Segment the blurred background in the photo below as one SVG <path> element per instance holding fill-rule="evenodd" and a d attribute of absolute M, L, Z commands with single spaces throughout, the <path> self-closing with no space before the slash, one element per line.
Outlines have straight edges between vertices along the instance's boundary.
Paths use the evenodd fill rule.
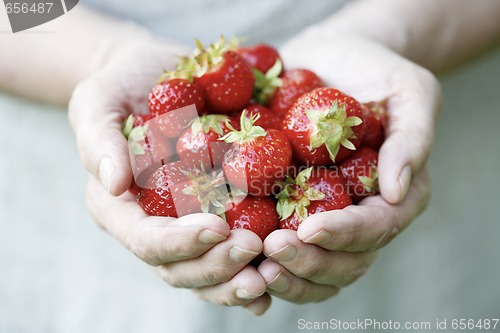
<path fill-rule="evenodd" d="M 298 320 L 314 321 L 371 319 L 404 322 L 447 320 L 449 332 L 451 319 L 473 319 L 500 318 L 500 221 L 498 212 L 500 196 L 500 48 L 440 78 L 444 93 L 444 110 L 438 123 L 435 146 L 429 163 L 432 180 L 433 197 L 427 210 L 401 235 L 381 251 L 378 259 L 366 275 L 332 299 L 323 303 L 297 306 L 274 299 L 274 304 L 264 317 L 254 318 L 241 308 L 226 308 L 199 301 L 188 290 L 174 289 L 161 281 L 151 270 L 95 225 L 85 209 L 84 196 L 87 175 L 80 163 L 65 110 L 35 103 L 0 94 L 0 333 L 37 332 L 107 332 L 240 332 L 253 331 L 276 332 L 296 332 Z"/>

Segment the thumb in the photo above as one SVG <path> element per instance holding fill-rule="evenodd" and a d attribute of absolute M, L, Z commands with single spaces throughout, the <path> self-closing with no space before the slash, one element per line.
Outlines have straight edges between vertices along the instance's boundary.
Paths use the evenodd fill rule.
<path fill-rule="evenodd" d="M 422 77 L 410 87 L 405 87 L 405 91 L 391 98 L 388 111 L 390 116 L 386 139 L 379 152 L 379 182 L 381 195 L 389 203 L 396 204 L 402 201 L 406 195 L 411 182 L 412 175 L 416 175 L 424 166 L 428 158 L 433 140 L 435 120 L 441 106 L 441 93 L 439 84 L 432 74 L 423 71 Z"/>
<path fill-rule="evenodd" d="M 121 131 L 121 125 L 128 113 L 124 99 L 126 95 L 119 91 L 108 91 L 114 86 L 93 78 L 82 82 L 76 88 L 72 96 L 69 106 L 69 119 L 76 136 L 77 146 L 82 162 L 88 171 L 96 177 L 107 191 L 113 195 L 119 195 L 123 193 L 129 188 L 132 177 L 132 170 L 130 164 L 127 141 Z"/>

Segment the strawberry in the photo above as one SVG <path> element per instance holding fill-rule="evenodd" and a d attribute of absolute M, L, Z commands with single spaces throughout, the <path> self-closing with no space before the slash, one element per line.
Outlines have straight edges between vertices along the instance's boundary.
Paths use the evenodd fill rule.
<path fill-rule="evenodd" d="M 236 130 L 229 124 L 232 131 L 220 139 L 234 144 L 225 154 L 223 165 L 223 169 L 229 183 L 233 185 L 240 190 L 245 191 L 252 195 L 261 197 L 271 195 L 272 189 L 275 181 L 284 178 L 291 163 L 292 153 L 290 145 L 285 135 L 280 131 L 271 129 L 267 131 L 261 127 L 255 125 L 259 118 L 259 114 L 253 115 L 247 118 L 245 110 L 240 117 L 240 126 L 241 130 Z"/>
<path fill-rule="evenodd" d="M 128 140 L 130 158 L 135 181 L 138 187 L 143 187 L 152 172 L 162 165 L 170 162 L 176 159 L 175 152 L 173 144 L 169 138 L 165 138 L 161 133 L 156 122 L 152 120 L 145 120 L 150 117 L 141 115 L 130 115 L 127 119 L 123 126 L 122 132 Z M 143 124 L 138 126 L 135 124 Z"/>
<path fill-rule="evenodd" d="M 276 203 L 271 197 L 262 197 L 246 196 L 242 201 L 236 204 L 235 203 L 231 203 L 225 213 L 226 220 L 228 223 L 231 229 L 241 228 L 251 230 L 260 237 L 262 241 L 272 232 L 278 228 L 279 224 L 279 218 L 276 212 Z"/>
<path fill-rule="evenodd" d="M 150 215 L 163 216 L 178 217 L 198 212 L 222 214 L 229 199 L 222 174 L 215 177 L 214 176 L 181 161 L 176 161 L 162 166 L 155 171 L 149 179 L 145 187 L 141 189 L 137 197 L 138 204 Z"/>
<path fill-rule="evenodd" d="M 310 167 L 300 172 L 295 179 L 287 177 L 285 181 L 280 183 L 282 190 L 276 197 L 278 200 L 277 211 L 281 219 L 280 228 L 287 229 L 297 230 L 302 221 L 310 215 L 321 212 L 339 209 L 349 206 L 352 202 L 346 190 L 346 181 L 338 169 L 330 169 L 323 167 Z"/>
<path fill-rule="evenodd" d="M 253 68 L 263 73 L 266 73 L 278 60 L 281 61 L 281 58 L 277 50 L 273 47 L 269 45 L 265 44 L 258 44 L 253 46 L 247 47 L 241 47 L 235 51 Z"/>
<path fill-rule="evenodd" d="M 318 88 L 301 96 L 284 117 L 283 124 L 284 131 L 289 139 L 293 149 L 295 159 L 303 165 L 313 166 L 328 165 L 334 162 L 340 162 L 352 153 L 360 144 L 363 138 L 365 128 L 361 120 L 362 114 L 360 103 L 353 98 L 333 88 Z"/>
<path fill-rule="evenodd" d="M 281 79 L 281 84 L 272 95 L 269 101 L 269 106 L 272 111 L 282 115 L 286 113 L 298 98 L 305 93 L 324 86 L 322 80 L 312 71 L 305 69 L 292 69 L 284 71 L 282 78 Z"/>
<path fill-rule="evenodd" d="M 146 123 L 147 122 L 153 118 L 153 116 L 149 114 L 137 114 L 133 115 L 133 119 L 134 117 L 133 127 L 137 127 L 145 125 Z"/>
<path fill-rule="evenodd" d="M 232 50 L 233 45 L 226 43 L 223 37 L 217 42 L 211 45 L 206 50 L 201 43 L 197 40 L 197 49 L 191 58 L 185 58 L 180 68 L 190 71 L 194 71 L 194 82 L 198 83 L 202 88 L 205 94 L 207 108 L 224 113 L 234 112 L 240 110 L 248 104 L 253 94 L 254 80 L 252 69 L 244 59 L 238 54 Z"/>
<path fill-rule="evenodd" d="M 151 115 L 158 118 L 160 129 L 165 136 L 172 138 L 177 138 L 183 129 L 188 126 L 189 122 L 201 112 L 205 106 L 205 100 L 202 88 L 195 82 L 190 82 L 189 79 L 181 78 L 174 78 L 179 73 L 176 72 L 172 73 L 165 73 L 160 80 L 161 82 L 156 84 L 151 90 L 148 103 Z M 197 109 L 184 108 L 193 105 Z M 174 76 L 173 79 L 168 77 Z"/>
<path fill-rule="evenodd" d="M 377 194 L 379 190 L 378 185 L 378 153 L 374 150 L 368 147 L 362 147 L 354 153 L 340 164 L 340 169 L 347 182 L 347 190 L 355 204 L 365 197 Z"/>
<path fill-rule="evenodd" d="M 225 152 L 229 149 L 230 145 L 219 140 L 221 137 L 230 131 L 225 124 L 230 118 L 224 115 L 205 115 L 194 120 L 190 128 L 186 129 L 179 138 L 176 145 L 176 150 L 178 155 L 181 160 L 191 163 L 193 165 L 200 165 L 201 162 L 206 169 L 220 168 Z"/>
<path fill-rule="evenodd" d="M 258 114 L 260 116 L 255 125 L 260 126 L 266 130 L 272 129 L 276 129 L 280 130 L 282 126 L 282 117 L 272 111 L 266 107 L 260 104 L 255 104 L 253 103 L 246 106 L 247 114 L 247 118 L 250 117 L 250 114 Z M 235 128 L 239 129 L 239 120 L 243 111 L 240 111 L 233 117 L 231 123 Z"/>
<path fill-rule="evenodd" d="M 364 137 L 362 143 L 363 146 L 367 146 L 377 151 L 378 151 L 382 144 L 385 138 L 385 129 L 387 125 L 388 120 L 387 105 L 387 99 L 379 102 L 371 102 L 362 104 L 363 112 L 363 121 L 365 124 L 366 129 Z"/>

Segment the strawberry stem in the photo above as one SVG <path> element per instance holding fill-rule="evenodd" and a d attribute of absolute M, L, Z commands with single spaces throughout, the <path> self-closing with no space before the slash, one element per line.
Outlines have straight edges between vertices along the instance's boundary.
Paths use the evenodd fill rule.
<path fill-rule="evenodd" d="M 284 220 L 295 214 L 299 217 L 301 221 L 308 217 L 307 209 L 309 206 L 311 201 L 316 201 L 324 199 L 326 195 L 320 191 L 313 188 L 309 187 L 309 179 L 312 174 L 313 168 L 311 167 L 302 171 L 296 176 L 295 180 L 288 176 L 283 185 L 283 182 L 280 184 L 284 187 L 281 192 L 276 195 L 278 201 L 276 209 L 281 220 Z"/>
<path fill-rule="evenodd" d="M 236 130 L 227 120 L 226 125 L 231 131 L 219 139 L 228 143 L 235 143 L 240 144 L 252 141 L 257 137 L 266 136 L 267 132 L 261 127 L 255 125 L 256 121 L 261 117 L 257 112 L 257 114 L 251 113 L 249 118 L 248 116 L 247 118 L 248 110 L 245 109 L 242 113 L 240 119 L 240 131 Z"/>

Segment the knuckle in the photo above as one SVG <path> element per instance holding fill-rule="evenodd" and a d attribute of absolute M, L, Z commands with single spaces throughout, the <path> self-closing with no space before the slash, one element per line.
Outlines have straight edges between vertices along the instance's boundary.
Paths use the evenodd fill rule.
<path fill-rule="evenodd" d="M 186 240 L 185 240 L 183 241 L 176 241 L 175 243 L 171 244 L 165 244 L 165 248 L 163 250 L 166 252 L 172 253 L 178 260 L 184 260 L 188 259 L 192 257 L 193 249 L 192 243 Z"/>
<path fill-rule="evenodd" d="M 225 306 L 231 306 L 229 307 L 241 305 L 241 301 L 233 294 L 235 293 L 230 294 L 222 293 L 218 293 L 215 300 L 216 304 L 222 305 Z"/>
<path fill-rule="evenodd" d="M 363 215 L 352 212 L 350 212 L 351 216 L 350 221 L 350 227 L 345 229 L 346 230 L 339 234 L 333 241 L 335 245 L 335 249 L 340 250 L 355 250 L 360 242 L 361 237 L 364 233 L 363 230 L 366 222 L 366 218 Z"/>
<path fill-rule="evenodd" d="M 207 270 L 203 273 L 203 280 L 205 285 L 215 285 L 221 283 L 228 282 L 232 278 L 234 274 L 233 273 L 229 268 L 223 267 L 212 267 L 211 269 Z"/>
<path fill-rule="evenodd" d="M 291 299 L 294 303 L 301 304 L 309 303 L 310 301 L 310 295 L 309 288 L 305 287 L 306 286 L 301 286 L 301 287 L 294 291 L 291 295 Z"/>
<path fill-rule="evenodd" d="M 323 268 L 324 264 L 319 262 L 316 260 L 311 260 L 313 261 L 306 262 L 302 262 L 298 267 L 293 270 L 296 276 L 309 280 L 313 279 L 318 276 L 323 272 Z"/>
<path fill-rule="evenodd" d="M 179 279 L 175 274 L 172 274 L 172 272 L 164 267 L 160 267 L 158 270 L 158 273 L 161 279 L 171 286 L 175 288 L 185 288 L 186 286 L 185 280 L 184 282 L 183 279 Z"/>
<path fill-rule="evenodd" d="M 161 264 L 151 249 L 147 244 L 149 243 L 145 241 L 140 237 L 134 236 L 133 238 L 129 236 L 125 236 L 124 240 L 125 244 L 129 244 L 128 248 L 133 254 L 141 260 L 150 265 L 155 267 Z"/>
<path fill-rule="evenodd" d="M 374 250 L 379 249 L 385 246 L 391 242 L 400 232 L 400 227 L 398 226 L 394 226 L 390 227 L 378 237 L 375 244 L 374 245 Z"/>
<path fill-rule="evenodd" d="M 342 278 L 336 283 L 336 287 L 337 286 L 343 287 L 351 284 L 354 282 L 366 273 L 369 267 L 370 266 L 366 264 L 359 267 L 355 269 L 350 271 Z"/>
<path fill-rule="evenodd" d="M 221 293 L 221 301 L 224 303 L 220 303 L 226 306 L 238 306 L 244 304 L 245 302 L 237 297 L 236 295 L 236 291 L 234 288 L 232 289 L 226 293 Z"/>
<path fill-rule="evenodd" d="M 340 290 L 338 287 L 334 286 L 329 286 L 328 290 L 321 293 L 320 293 L 314 301 L 315 303 L 322 302 L 338 294 Z"/>

